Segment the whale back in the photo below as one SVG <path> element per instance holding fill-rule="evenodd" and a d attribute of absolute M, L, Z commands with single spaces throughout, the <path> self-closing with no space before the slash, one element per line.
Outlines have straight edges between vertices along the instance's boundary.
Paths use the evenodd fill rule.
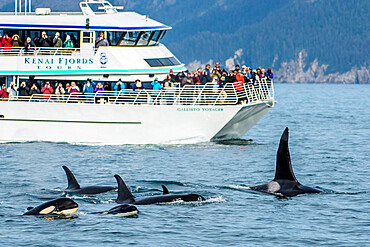
<path fill-rule="evenodd" d="M 276 165 L 276 171 L 274 180 L 286 180 L 298 182 L 293 172 L 292 168 L 291 161 L 288 144 L 289 130 L 290 129 L 286 128 L 281 137 L 279 147 L 277 152 Z"/>
<path fill-rule="evenodd" d="M 115 179 L 116 178 L 118 185 L 118 195 L 116 201 L 117 203 L 121 203 L 126 202 L 126 203 L 133 202 L 135 197 L 134 197 L 130 191 L 127 186 L 119 175 L 114 175 Z"/>
<path fill-rule="evenodd" d="M 70 190 L 80 189 L 81 188 L 75 177 L 71 171 L 70 171 L 68 167 L 64 166 L 61 167 L 64 169 L 64 170 L 66 174 L 68 182 L 68 186 L 67 189 Z"/>

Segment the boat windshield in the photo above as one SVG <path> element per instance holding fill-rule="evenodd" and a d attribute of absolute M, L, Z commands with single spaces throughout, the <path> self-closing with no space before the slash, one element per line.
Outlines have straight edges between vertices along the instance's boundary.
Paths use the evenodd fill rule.
<path fill-rule="evenodd" d="M 109 42 L 111 46 L 151 46 L 156 45 L 161 41 L 164 36 L 166 32 L 166 30 L 158 30 L 154 31 L 129 31 L 131 32 L 123 31 L 108 31 L 107 33 L 108 37 L 107 37 Z"/>

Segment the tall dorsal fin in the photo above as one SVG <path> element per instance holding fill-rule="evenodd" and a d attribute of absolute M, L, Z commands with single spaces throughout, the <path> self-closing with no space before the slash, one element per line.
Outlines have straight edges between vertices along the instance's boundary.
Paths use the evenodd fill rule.
<path fill-rule="evenodd" d="M 276 167 L 276 171 L 274 180 L 281 179 L 289 180 L 293 181 L 298 182 L 293 172 L 291 162 L 288 144 L 289 131 L 288 127 L 287 127 L 282 135 L 280 140 L 280 144 L 277 152 Z"/>
<path fill-rule="evenodd" d="M 169 192 L 166 186 L 164 185 L 162 185 L 163 191 L 164 196 L 165 194 L 169 194 Z"/>
<path fill-rule="evenodd" d="M 69 169 L 68 167 L 64 166 L 61 167 L 64 169 L 64 170 L 66 174 L 68 182 L 68 186 L 67 189 L 80 189 L 80 186 L 76 179 L 72 173 Z"/>
<path fill-rule="evenodd" d="M 126 201 L 131 199 L 133 201 L 134 197 L 135 198 L 130 191 L 122 179 L 119 175 L 114 175 L 115 179 L 116 178 L 118 185 L 118 196 L 116 202 L 119 203 L 124 203 L 122 202 L 130 203 Z"/>

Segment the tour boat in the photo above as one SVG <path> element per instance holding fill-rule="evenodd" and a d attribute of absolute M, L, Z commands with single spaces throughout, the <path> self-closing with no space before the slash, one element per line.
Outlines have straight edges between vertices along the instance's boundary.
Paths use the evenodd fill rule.
<path fill-rule="evenodd" d="M 203 142 L 224 139 L 242 138 L 275 104 L 273 82 L 264 79 L 255 84 L 245 83 L 241 90 L 230 83 L 221 88 L 214 84 L 167 87 L 157 92 L 150 89 L 133 90 L 124 88 L 118 92 L 107 91 L 87 94 L 51 95 L 34 94 L 30 96 L 14 96 L 5 101 L 0 101 L 0 142 L 17 142 L 38 141 L 112 145 L 129 144 L 170 144 Z M 17 11 L 17 2 L 15 12 L 0 13 L 0 31 L 10 36 L 17 34 L 24 40 L 28 37 L 34 38 L 36 32 L 40 36 L 44 32 L 53 37 L 57 31 L 64 42 L 66 36 L 73 37 L 74 47 L 38 47 L 27 50 L 23 47 L 0 47 L 0 79 L 9 85 L 12 80 L 18 88 L 22 81 L 33 82 L 82 82 L 89 78 L 94 82 L 114 83 L 120 79 L 128 85 L 138 79 L 148 85 L 156 78 L 162 82 L 171 69 L 174 73 L 187 71 L 186 67 L 160 42 L 170 27 L 138 13 L 123 11 L 104 0 L 86 0 L 80 3 L 81 13 L 54 13 L 48 8 L 37 8 L 32 12 L 26 8 L 23 12 Z M 96 38 L 102 34 L 109 42 L 109 46 L 100 46 L 96 48 Z"/>

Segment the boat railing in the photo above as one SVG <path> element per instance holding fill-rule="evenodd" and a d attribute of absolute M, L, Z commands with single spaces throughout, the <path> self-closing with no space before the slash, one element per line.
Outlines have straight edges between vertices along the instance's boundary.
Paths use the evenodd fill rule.
<path fill-rule="evenodd" d="M 61 48 L 51 47 L 40 47 L 28 49 L 27 50 L 23 47 L 0 47 L 0 56 L 51 56 L 64 55 L 71 56 L 77 54 L 78 54 L 82 51 L 78 48 L 65 48 L 59 47 Z M 95 51 L 96 53 L 96 48 Z"/>
<path fill-rule="evenodd" d="M 126 89 L 119 91 L 99 91 L 95 93 L 75 93 L 63 95 L 51 94 L 34 94 L 31 96 L 15 96 L 9 99 L 9 101 L 34 102 L 72 103 L 101 104 L 114 104 L 137 105 L 190 105 L 194 106 L 203 105 L 216 106 L 225 105 L 248 104 L 252 104 L 264 102 L 271 102 L 274 98 L 273 81 L 262 80 L 257 84 L 244 84 L 243 88 L 238 91 L 233 83 L 228 83 L 223 87 L 219 88 L 218 84 L 208 83 L 204 85 L 187 85 L 183 87 L 170 87 L 160 90 L 150 90 L 146 89 L 136 90 Z"/>

